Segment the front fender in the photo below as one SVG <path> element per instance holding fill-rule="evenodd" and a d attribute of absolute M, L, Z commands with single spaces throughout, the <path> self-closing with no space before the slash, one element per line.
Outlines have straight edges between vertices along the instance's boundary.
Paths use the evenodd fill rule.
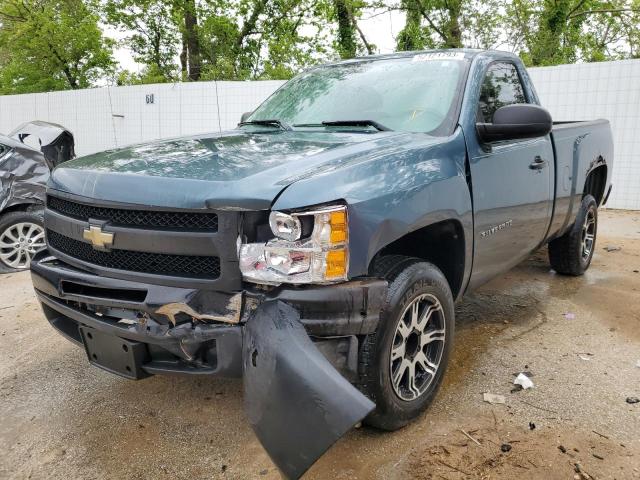
<path fill-rule="evenodd" d="M 471 197 L 465 174 L 466 149 L 462 132 L 459 128 L 449 137 L 436 138 L 423 134 L 406 135 L 395 141 L 402 142 L 401 148 L 390 146 L 375 156 L 296 181 L 283 191 L 272 206 L 274 210 L 298 209 L 302 207 L 343 200 L 347 203 L 349 210 L 350 245 L 349 276 L 353 278 L 367 274 L 370 262 L 377 252 L 385 246 L 411 232 L 440 221 L 454 219 L 462 224 L 466 238 L 472 239 L 472 212 Z"/>

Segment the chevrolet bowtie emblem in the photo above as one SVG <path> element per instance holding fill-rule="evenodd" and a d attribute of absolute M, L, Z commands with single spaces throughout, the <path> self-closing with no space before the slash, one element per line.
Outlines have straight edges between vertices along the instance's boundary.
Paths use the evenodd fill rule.
<path fill-rule="evenodd" d="M 90 225 L 88 229 L 83 229 L 83 238 L 91 243 L 94 249 L 104 251 L 111 247 L 113 243 L 114 233 L 103 232 L 100 226 Z"/>

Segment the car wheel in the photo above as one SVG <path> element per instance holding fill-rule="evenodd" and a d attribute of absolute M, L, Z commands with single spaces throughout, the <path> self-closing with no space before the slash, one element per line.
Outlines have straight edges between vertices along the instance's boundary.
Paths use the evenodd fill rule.
<path fill-rule="evenodd" d="M 382 258 L 374 264 L 374 274 L 387 279 L 389 283 L 388 293 L 377 330 L 363 340 L 360 355 L 361 386 L 364 393 L 376 403 L 376 410 L 365 419 L 366 424 L 385 430 L 394 430 L 402 427 L 420 415 L 432 402 L 442 382 L 452 348 L 454 336 L 454 302 L 447 280 L 439 269 L 432 264 L 416 259 L 396 255 Z"/>
<path fill-rule="evenodd" d="M 33 255 L 40 249 L 45 247 L 45 238 L 42 217 L 33 212 L 16 211 L 8 213 L 0 217 L 0 272 L 3 273 L 19 271 L 28 269 Z"/>
<path fill-rule="evenodd" d="M 589 267 L 593 257 L 596 243 L 598 214 L 596 199 L 591 195 L 586 195 L 583 199 L 574 224 L 569 231 L 562 236 L 550 242 L 548 248 L 550 264 L 555 271 L 560 274 L 576 276 L 582 275 Z"/>

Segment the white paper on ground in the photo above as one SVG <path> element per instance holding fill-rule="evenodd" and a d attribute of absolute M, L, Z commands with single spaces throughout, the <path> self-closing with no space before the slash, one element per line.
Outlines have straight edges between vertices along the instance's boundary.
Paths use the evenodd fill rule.
<path fill-rule="evenodd" d="M 514 381 L 514 384 L 519 385 L 521 385 L 523 389 L 527 389 L 532 388 L 534 387 L 534 383 L 532 382 L 530 378 L 523 373 L 520 373 L 516 378 Z"/>
<path fill-rule="evenodd" d="M 504 396 L 485 392 L 483 396 L 484 401 L 493 404 L 505 404 L 505 398 Z"/>

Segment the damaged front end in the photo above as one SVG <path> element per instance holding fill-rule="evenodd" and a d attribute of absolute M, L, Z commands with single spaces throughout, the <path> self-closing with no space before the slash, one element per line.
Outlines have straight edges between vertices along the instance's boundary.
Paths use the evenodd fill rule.
<path fill-rule="evenodd" d="M 297 479 L 341 436 L 376 407 L 350 383 L 358 379 L 357 356 L 359 338 L 375 330 L 387 286 L 385 281 L 368 279 L 327 286 L 250 288 L 234 293 L 144 283 L 99 276 L 67 264 L 45 251 L 37 255 L 32 265 L 32 277 L 36 293 L 50 324 L 63 335 L 84 348 L 91 363 L 110 372 L 132 379 L 140 379 L 153 374 L 190 374 L 210 376 L 243 377 L 247 415 L 258 438 L 284 476 Z"/>

